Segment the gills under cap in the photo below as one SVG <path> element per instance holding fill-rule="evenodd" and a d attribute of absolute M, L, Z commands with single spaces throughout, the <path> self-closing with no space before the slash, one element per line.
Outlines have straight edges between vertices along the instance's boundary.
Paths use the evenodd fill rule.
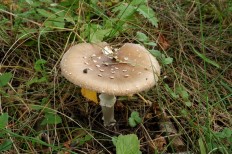
<path fill-rule="evenodd" d="M 73 83 L 81 87 L 103 93 L 120 96 L 136 93 L 150 88 L 155 85 L 158 80 L 158 76 L 160 75 L 160 67 L 157 60 L 142 46 L 138 44 L 126 43 L 121 48 L 114 52 L 112 52 L 111 47 L 106 43 L 104 42 L 99 44 L 81 43 L 71 47 L 64 55 L 61 61 L 61 69 L 63 76 Z"/>

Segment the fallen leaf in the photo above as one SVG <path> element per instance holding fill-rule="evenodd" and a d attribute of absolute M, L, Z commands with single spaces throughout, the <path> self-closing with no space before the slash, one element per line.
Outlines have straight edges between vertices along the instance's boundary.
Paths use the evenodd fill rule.
<path fill-rule="evenodd" d="M 166 39 L 163 34 L 159 33 L 158 39 L 158 43 L 163 50 L 167 50 L 170 45 Z"/>
<path fill-rule="evenodd" d="M 152 150 L 156 151 L 156 150 L 160 152 L 161 151 L 165 151 L 166 149 L 166 147 L 167 143 L 164 137 L 159 135 L 157 135 L 156 138 L 149 142 L 149 146 L 153 149 Z"/>
<path fill-rule="evenodd" d="M 158 151 L 164 151 L 166 147 L 167 143 L 164 137 L 162 136 L 158 136 L 160 135 L 156 136 L 156 139 L 152 141 L 156 142 L 155 143 L 157 147 Z"/>
<path fill-rule="evenodd" d="M 70 147 L 71 141 L 69 140 L 65 142 L 64 141 L 63 145 L 65 148 L 70 149 Z"/>
<path fill-rule="evenodd" d="M 97 93 L 94 91 L 82 88 L 81 91 L 82 96 L 83 96 L 88 99 L 96 103 L 97 105 L 99 103 L 97 97 Z"/>

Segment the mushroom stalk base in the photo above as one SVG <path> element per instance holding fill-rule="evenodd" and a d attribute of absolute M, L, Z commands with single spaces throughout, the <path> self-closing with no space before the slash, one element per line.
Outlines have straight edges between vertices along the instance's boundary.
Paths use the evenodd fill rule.
<path fill-rule="evenodd" d="M 116 122 L 116 120 L 114 118 L 114 105 L 116 101 L 116 97 L 114 95 L 110 95 L 104 94 L 103 93 L 99 95 L 100 101 L 100 105 L 102 109 L 103 116 L 104 126 L 113 126 Z"/>

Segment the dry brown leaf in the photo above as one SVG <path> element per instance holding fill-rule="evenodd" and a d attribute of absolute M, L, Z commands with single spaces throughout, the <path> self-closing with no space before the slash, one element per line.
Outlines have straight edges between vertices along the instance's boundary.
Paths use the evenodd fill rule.
<path fill-rule="evenodd" d="M 166 141 L 164 137 L 159 135 L 157 135 L 155 139 L 149 142 L 149 146 L 151 147 L 153 151 L 157 150 L 158 151 L 165 151 L 166 149 L 167 142 Z"/>
<path fill-rule="evenodd" d="M 163 34 L 159 33 L 158 39 L 158 43 L 163 50 L 167 50 L 170 45 L 166 39 Z"/>
<path fill-rule="evenodd" d="M 71 141 L 69 141 L 71 140 L 67 141 L 63 144 L 65 148 L 66 147 L 67 149 L 71 149 L 70 148 Z"/>

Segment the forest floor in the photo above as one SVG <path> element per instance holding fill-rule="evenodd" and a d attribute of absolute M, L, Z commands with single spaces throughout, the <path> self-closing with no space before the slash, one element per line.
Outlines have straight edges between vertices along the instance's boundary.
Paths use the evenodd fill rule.
<path fill-rule="evenodd" d="M 232 153 L 232 2 L 223 0 L 197 0 L 188 1 L 178 0 L 174 1 L 166 0 L 161 1 L 127 0 L 122 1 L 116 0 L 105 1 L 89 0 L 65 0 L 55 3 L 50 0 L 40 0 L 36 1 L 30 0 L 21 1 L 3 0 L 0 4 L 0 129 L 0 153 L 63 153 L 67 154 L 72 153 L 140 153 L 177 153 L 228 154 Z M 101 109 L 97 103 L 85 98 L 81 93 L 81 88 L 68 81 L 61 75 L 60 62 L 63 55 L 72 45 L 84 42 L 90 42 L 94 43 L 103 41 L 107 42 L 113 46 L 119 47 L 125 43 L 137 43 L 146 47 L 158 60 L 162 68 L 158 83 L 148 91 L 130 96 L 117 97 L 117 101 L 115 105 L 115 114 L 116 124 L 110 128 L 103 125 Z M 132 127 L 128 120 L 133 112 L 138 112 L 142 121 Z M 118 135 L 136 134 L 135 139 L 128 136 L 120 140 Z M 124 152 L 134 145 L 138 145 L 133 152 Z"/>

